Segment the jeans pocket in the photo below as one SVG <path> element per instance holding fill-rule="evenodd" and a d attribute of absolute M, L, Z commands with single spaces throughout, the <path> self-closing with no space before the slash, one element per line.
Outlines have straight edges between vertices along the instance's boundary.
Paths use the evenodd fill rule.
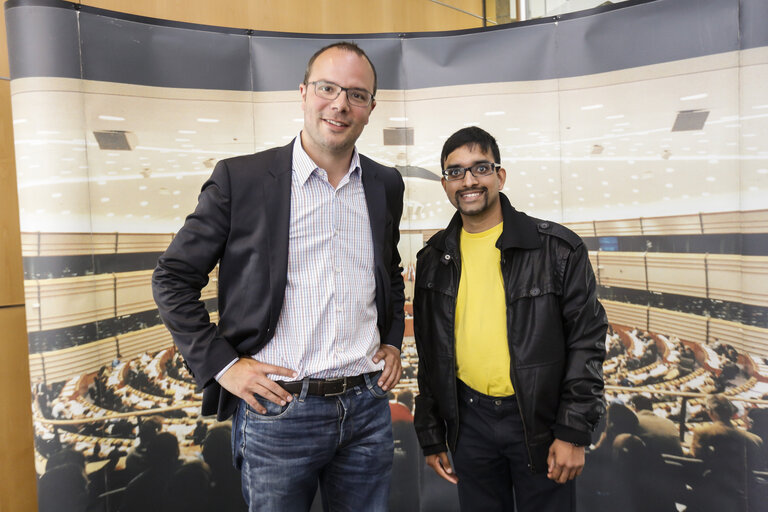
<path fill-rule="evenodd" d="M 296 398 L 283 406 L 274 403 L 258 395 L 254 395 L 255 400 L 266 409 L 266 413 L 263 414 L 258 412 L 246 403 L 246 413 L 249 420 L 264 421 L 277 420 L 287 415 L 293 408 L 298 400 Z"/>
<path fill-rule="evenodd" d="M 383 399 L 388 397 L 387 391 L 384 391 L 378 384 L 378 380 L 382 372 L 380 372 L 370 376 L 366 376 L 366 381 L 367 387 L 372 396 L 378 399 Z"/>
<path fill-rule="evenodd" d="M 231 435 L 231 443 L 232 459 L 235 466 L 239 471 L 241 469 L 243 460 L 244 444 L 243 430 L 245 426 L 245 421 L 243 408 L 246 404 L 241 400 L 234 414 Z"/>

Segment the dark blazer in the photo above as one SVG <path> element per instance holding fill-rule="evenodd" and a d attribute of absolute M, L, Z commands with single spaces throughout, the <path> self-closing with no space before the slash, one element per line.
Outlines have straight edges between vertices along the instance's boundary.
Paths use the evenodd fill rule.
<path fill-rule="evenodd" d="M 204 388 L 202 414 L 217 412 L 220 421 L 232 415 L 238 399 L 219 386 L 213 377 L 236 357 L 258 353 L 273 336 L 282 307 L 287 279 L 293 142 L 286 146 L 220 161 L 202 187 L 197 206 L 160 259 L 152 279 L 153 293 L 161 316 L 199 386 Z M 369 215 L 374 246 L 377 320 L 382 343 L 400 348 L 404 329 L 404 288 L 397 246 L 404 188 L 402 177 L 395 169 L 383 166 L 361 155 L 362 179 Z M 218 262 L 218 325 L 212 324 L 199 294 Z"/>

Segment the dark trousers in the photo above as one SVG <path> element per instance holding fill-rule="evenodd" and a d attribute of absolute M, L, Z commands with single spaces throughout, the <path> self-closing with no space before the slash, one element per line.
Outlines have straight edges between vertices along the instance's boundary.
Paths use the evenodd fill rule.
<path fill-rule="evenodd" d="M 529 461 L 518 404 L 514 396 L 498 398 L 478 393 L 458 380 L 460 425 L 457 445 L 453 457 L 456 473 L 459 479 L 458 485 L 459 501 L 463 512 L 479 511 L 520 512 L 569 512 L 575 510 L 574 482 L 570 481 L 565 484 L 558 484 L 547 478 L 545 473 L 532 473 L 528 467 Z"/>

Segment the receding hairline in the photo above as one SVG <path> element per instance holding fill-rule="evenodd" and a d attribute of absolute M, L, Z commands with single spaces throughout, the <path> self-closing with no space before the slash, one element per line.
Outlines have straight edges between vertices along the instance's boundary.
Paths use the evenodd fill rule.
<path fill-rule="evenodd" d="M 377 89 L 377 73 L 374 65 L 364 50 L 354 43 L 346 41 L 341 41 L 326 46 L 316 51 L 309 60 L 306 67 L 303 81 L 303 85 L 307 85 L 315 62 L 319 57 L 329 51 L 334 49 L 354 54 L 362 58 L 368 63 L 373 74 L 373 91 L 371 91 L 375 96 Z"/>

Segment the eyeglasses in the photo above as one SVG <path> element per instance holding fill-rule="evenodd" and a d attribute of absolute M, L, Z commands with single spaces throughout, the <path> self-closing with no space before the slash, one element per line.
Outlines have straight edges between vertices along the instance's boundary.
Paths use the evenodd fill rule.
<path fill-rule="evenodd" d="M 332 82 L 324 81 L 312 81 L 306 85 L 314 85 L 315 94 L 319 97 L 329 100 L 334 100 L 344 91 L 350 104 L 354 106 L 362 107 L 366 107 L 370 105 L 374 99 L 374 95 L 365 89 L 357 88 L 346 88 Z"/>
<path fill-rule="evenodd" d="M 442 171 L 443 177 L 448 181 L 463 180 L 465 177 L 466 171 L 470 171 L 472 175 L 476 178 L 492 175 L 496 170 L 500 168 L 500 164 L 487 162 L 481 162 L 469 167 L 461 168 L 463 167 L 450 167 Z"/>

